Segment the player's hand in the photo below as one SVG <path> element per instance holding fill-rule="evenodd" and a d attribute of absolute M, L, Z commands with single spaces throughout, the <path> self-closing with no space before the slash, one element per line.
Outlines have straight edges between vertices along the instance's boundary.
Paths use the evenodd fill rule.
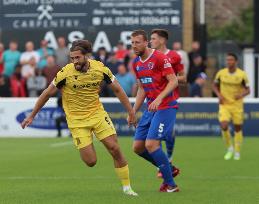
<path fill-rule="evenodd" d="M 243 98 L 243 95 L 241 94 L 239 94 L 235 96 L 235 99 L 238 100 Z"/>
<path fill-rule="evenodd" d="M 148 111 L 154 112 L 158 110 L 159 105 L 161 104 L 162 100 L 158 98 L 156 98 L 148 107 Z"/>
<path fill-rule="evenodd" d="M 133 111 L 129 113 L 127 118 L 128 126 L 130 127 L 132 124 L 135 128 L 137 125 L 137 121 L 136 116 L 134 111 Z"/>
<path fill-rule="evenodd" d="M 23 129 L 30 125 L 32 123 L 33 119 L 33 118 L 29 116 L 25 118 L 21 124 L 21 126 Z"/>

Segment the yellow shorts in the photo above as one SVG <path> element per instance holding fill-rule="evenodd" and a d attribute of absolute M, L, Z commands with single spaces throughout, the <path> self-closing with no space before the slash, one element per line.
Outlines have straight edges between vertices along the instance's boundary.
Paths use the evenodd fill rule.
<path fill-rule="evenodd" d="M 242 108 L 239 108 L 227 105 L 220 105 L 219 108 L 219 113 L 218 117 L 220 122 L 226 121 L 230 122 L 231 120 L 235 125 L 239 125 L 243 124 L 244 116 L 244 112 Z"/>
<path fill-rule="evenodd" d="M 74 143 L 78 150 L 89 145 L 93 142 L 93 134 L 99 140 L 101 140 L 114 134 L 116 134 L 116 131 L 112 122 L 107 112 L 103 111 L 102 114 L 97 114 L 90 118 L 85 127 L 82 127 L 70 128 Z"/>

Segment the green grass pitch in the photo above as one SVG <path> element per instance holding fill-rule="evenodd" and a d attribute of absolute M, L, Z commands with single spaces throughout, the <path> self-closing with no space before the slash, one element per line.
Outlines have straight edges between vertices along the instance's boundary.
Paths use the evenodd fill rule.
<path fill-rule="evenodd" d="M 259 138 L 245 138 L 240 161 L 223 161 L 224 150 L 224 146 L 220 137 L 178 137 L 176 142 L 175 163 L 181 170 L 181 174 L 175 179 L 180 188 L 180 193 L 159 193 L 158 189 L 162 180 L 156 178 L 156 169 L 134 154 L 131 149 L 132 139 L 128 137 L 120 137 L 119 140 L 121 147 L 129 162 L 132 186 L 140 195 L 137 197 L 128 197 L 122 193 L 120 183 L 115 174 L 111 158 L 100 142 L 95 142 L 98 159 L 97 165 L 92 168 L 86 167 L 80 160 L 77 150 L 74 148 L 70 138 L 52 139 L 4 138 L 0 139 L 0 204 L 82 204 L 101 204 L 105 203 L 118 204 L 136 203 L 143 204 L 197 204 L 254 204 L 259 203 Z"/>

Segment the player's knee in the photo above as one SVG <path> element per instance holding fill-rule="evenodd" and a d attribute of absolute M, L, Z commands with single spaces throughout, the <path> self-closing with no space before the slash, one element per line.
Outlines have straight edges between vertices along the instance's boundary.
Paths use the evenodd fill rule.
<path fill-rule="evenodd" d="M 147 152 L 152 152 L 156 150 L 157 148 L 157 146 L 151 142 L 147 142 L 145 145 L 145 148 L 149 151 Z"/>
<path fill-rule="evenodd" d="M 97 161 L 98 160 L 83 160 L 85 164 L 89 167 L 94 167 L 96 165 Z"/>
<path fill-rule="evenodd" d="M 132 146 L 134 152 L 139 155 L 140 154 L 144 152 L 145 151 L 145 147 L 144 149 L 143 147 L 139 145 L 133 144 L 133 148 Z"/>
<path fill-rule="evenodd" d="M 121 154 L 120 153 L 120 149 L 118 144 L 114 144 L 109 147 L 109 152 L 114 156 Z"/>
<path fill-rule="evenodd" d="M 228 124 L 224 123 L 221 123 L 221 128 L 223 131 L 227 131 L 228 129 Z"/>

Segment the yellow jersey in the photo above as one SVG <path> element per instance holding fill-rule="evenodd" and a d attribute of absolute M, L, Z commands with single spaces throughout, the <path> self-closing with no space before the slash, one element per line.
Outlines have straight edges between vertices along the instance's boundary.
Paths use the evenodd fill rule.
<path fill-rule="evenodd" d="M 230 73 L 227 67 L 222 69 L 216 75 L 214 82 L 218 84 L 220 89 L 220 92 L 222 95 L 226 100 L 223 105 L 231 105 L 236 106 L 241 108 L 243 105 L 243 99 L 235 100 L 235 96 L 243 92 L 244 88 L 249 87 L 248 77 L 247 76 L 245 72 L 239 68 L 238 67 L 234 73 Z"/>
<path fill-rule="evenodd" d="M 68 125 L 69 128 L 80 127 L 84 127 L 87 122 L 92 119 L 90 118 L 104 112 L 103 106 L 99 99 L 100 84 L 103 80 L 108 84 L 112 83 L 115 78 L 109 68 L 105 66 L 100 62 L 95 60 L 89 60 L 89 67 L 87 72 L 80 72 L 76 70 L 73 63 L 68 64 L 59 71 L 52 83 L 58 88 L 62 90 L 62 102 L 64 110 L 65 111 Z"/>

